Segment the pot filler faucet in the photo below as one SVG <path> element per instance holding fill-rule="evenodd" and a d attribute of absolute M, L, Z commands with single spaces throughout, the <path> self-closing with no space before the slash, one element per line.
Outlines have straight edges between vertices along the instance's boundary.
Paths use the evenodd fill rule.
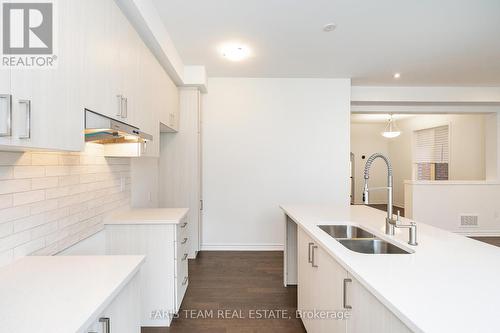
<path fill-rule="evenodd" d="M 409 240 L 408 245 L 417 246 L 416 225 L 413 221 L 409 224 L 400 224 L 400 212 L 398 211 L 396 220 L 393 219 L 393 173 L 392 166 L 389 159 L 384 155 L 380 153 L 375 153 L 369 157 L 366 163 L 364 171 L 364 180 L 363 201 L 367 206 L 369 203 L 369 191 L 374 190 L 387 190 L 387 196 L 388 194 L 387 202 L 386 233 L 388 235 L 394 235 L 395 231 L 395 228 L 409 228 Z M 369 173 L 373 162 L 378 158 L 382 159 L 386 163 L 387 169 L 387 187 L 368 188 Z"/>

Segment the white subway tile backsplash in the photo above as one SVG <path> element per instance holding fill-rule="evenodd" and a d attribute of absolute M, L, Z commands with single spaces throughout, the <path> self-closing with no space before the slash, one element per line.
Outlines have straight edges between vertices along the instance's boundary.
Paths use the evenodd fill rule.
<path fill-rule="evenodd" d="M 14 169 L 14 178 L 18 179 L 23 178 L 29 178 L 44 177 L 45 175 L 45 167 L 43 166 L 15 166 Z"/>
<path fill-rule="evenodd" d="M 31 215 L 33 215 L 46 212 L 57 209 L 58 207 L 58 199 L 49 199 L 51 200 L 46 200 L 32 204 L 30 206 L 31 211 Z"/>
<path fill-rule="evenodd" d="M 18 193 L 14 193 L 13 196 L 13 204 L 14 206 L 18 206 L 36 202 L 45 200 L 45 191 L 43 190 L 38 190 L 34 191 L 31 191 Z"/>
<path fill-rule="evenodd" d="M 13 172 L 14 168 L 11 166 L 0 166 L 0 180 L 12 179 L 13 177 Z"/>
<path fill-rule="evenodd" d="M 46 198 L 49 199 L 59 198 L 61 197 L 68 196 L 69 194 L 69 187 L 57 187 L 59 188 L 47 189 L 46 192 Z"/>
<path fill-rule="evenodd" d="M 10 166 L 19 165 L 31 165 L 31 154 L 27 153 L 17 152 L 0 152 L 0 165 Z"/>
<path fill-rule="evenodd" d="M 40 215 L 35 215 L 20 219 L 13 221 L 14 231 L 14 233 L 20 232 L 26 230 L 31 229 L 40 225 L 44 224 L 46 220 L 45 216 L 42 214 L 38 214 Z"/>
<path fill-rule="evenodd" d="M 3 209 L 7 208 L 12 207 L 13 201 L 13 195 L 11 194 L 7 194 L 9 195 L 0 195 L 0 210 Z"/>
<path fill-rule="evenodd" d="M 0 194 L 16 193 L 17 192 L 29 191 L 31 188 L 31 179 L 19 179 L 17 180 L 8 180 L 0 181 Z"/>
<path fill-rule="evenodd" d="M 104 158 L 102 145 L 88 144 L 84 153 L 40 152 L 0 152 L 0 266 L 12 261 L 15 257 L 27 255 L 34 253 L 38 255 L 52 255 L 103 229 L 104 216 L 114 210 L 130 206 L 130 160 L 126 158 Z M 122 190 L 122 181 L 126 186 Z"/>
<path fill-rule="evenodd" d="M 15 207 L 4 209 L 0 211 L 0 223 L 11 221 L 29 216 L 30 214 L 30 207 L 28 206 L 22 206 L 18 207 Z"/>
<path fill-rule="evenodd" d="M 36 239 L 41 238 L 58 230 L 58 222 L 56 221 L 52 221 L 54 222 L 47 223 L 37 227 L 31 229 L 31 239 Z"/>
<path fill-rule="evenodd" d="M 13 222 L 8 222 L 0 224 L 0 238 L 2 238 L 11 235 L 14 231 Z"/>
<path fill-rule="evenodd" d="M 59 178 L 57 177 L 43 177 L 41 178 L 33 178 L 32 181 L 32 190 L 43 189 L 54 188 L 59 186 Z"/>
<path fill-rule="evenodd" d="M 46 167 L 45 168 L 46 172 L 46 176 L 65 176 L 70 175 L 70 166 L 48 166 Z"/>
<path fill-rule="evenodd" d="M 26 243 L 30 241 L 31 236 L 30 235 L 30 230 L 19 233 L 16 233 L 4 238 L 0 239 L 0 252 L 2 252 L 6 251 L 10 249 L 13 249 L 18 246 Z"/>
<path fill-rule="evenodd" d="M 78 155 L 60 155 L 59 158 L 59 164 L 62 165 L 80 165 L 80 156 Z"/>
<path fill-rule="evenodd" d="M 30 164 L 37 166 L 55 166 L 59 165 L 59 157 L 57 154 L 49 153 L 33 153 L 32 156 L 32 163 Z"/>
<path fill-rule="evenodd" d="M 66 186 L 75 185 L 80 183 L 80 178 L 87 175 L 83 174 L 81 175 L 77 175 L 63 176 L 59 177 L 59 186 Z"/>
<path fill-rule="evenodd" d="M 42 238 L 38 238 L 22 245 L 18 246 L 14 248 L 14 254 L 13 252 L 14 258 L 16 258 L 28 255 L 38 250 L 39 250 L 45 246 L 45 240 Z"/>

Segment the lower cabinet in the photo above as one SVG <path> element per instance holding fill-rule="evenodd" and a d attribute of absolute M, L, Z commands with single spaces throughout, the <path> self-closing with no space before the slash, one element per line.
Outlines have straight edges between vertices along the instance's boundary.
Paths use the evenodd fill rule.
<path fill-rule="evenodd" d="M 178 312 L 188 285 L 188 263 L 189 241 L 187 231 L 188 220 L 184 218 L 180 223 L 154 223 L 110 224 L 106 225 L 106 255 L 146 255 L 146 260 L 142 267 L 141 284 L 141 326 L 154 327 L 170 326 L 171 321 Z M 118 329 L 112 332 L 123 332 Z"/>
<path fill-rule="evenodd" d="M 360 333 L 368 332 L 373 333 L 399 333 L 412 332 L 402 322 L 353 277 L 330 255 L 303 230 L 299 226 L 297 235 L 298 257 L 298 310 L 304 325 L 308 333 L 335 333 L 339 332 Z"/>
<path fill-rule="evenodd" d="M 141 333 L 140 302 L 140 270 L 127 284 L 120 292 L 111 303 L 99 316 L 99 318 L 92 323 L 89 328 L 83 331 L 85 333 L 108 333 L 112 332 L 129 333 Z"/>

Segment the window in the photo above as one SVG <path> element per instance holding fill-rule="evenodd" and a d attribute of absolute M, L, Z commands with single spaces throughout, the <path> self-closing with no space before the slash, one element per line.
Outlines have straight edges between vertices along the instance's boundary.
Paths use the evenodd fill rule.
<path fill-rule="evenodd" d="M 415 178 L 418 180 L 449 180 L 449 125 L 415 131 L 415 153 L 414 157 L 415 173 Z"/>

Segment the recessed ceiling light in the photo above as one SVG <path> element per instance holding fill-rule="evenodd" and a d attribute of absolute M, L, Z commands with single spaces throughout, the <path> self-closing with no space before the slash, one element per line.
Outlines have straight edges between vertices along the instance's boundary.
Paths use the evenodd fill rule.
<path fill-rule="evenodd" d="M 398 79 L 402 76 L 401 75 L 400 73 L 396 73 L 393 75 L 394 79 Z"/>
<path fill-rule="evenodd" d="M 223 45 L 222 45 L 220 49 L 220 52 L 223 57 L 231 61 L 239 61 L 243 60 L 247 58 L 251 55 L 251 51 L 249 47 L 243 44 L 237 43 L 227 43 Z"/>
<path fill-rule="evenodd" d="M 332 23 L 328 23 L 330 24 L 326 24 L 323 28 L 323 31 L 326 32 L 331 32 L 335 30 L 336 28 L 336 24 Z"/>

